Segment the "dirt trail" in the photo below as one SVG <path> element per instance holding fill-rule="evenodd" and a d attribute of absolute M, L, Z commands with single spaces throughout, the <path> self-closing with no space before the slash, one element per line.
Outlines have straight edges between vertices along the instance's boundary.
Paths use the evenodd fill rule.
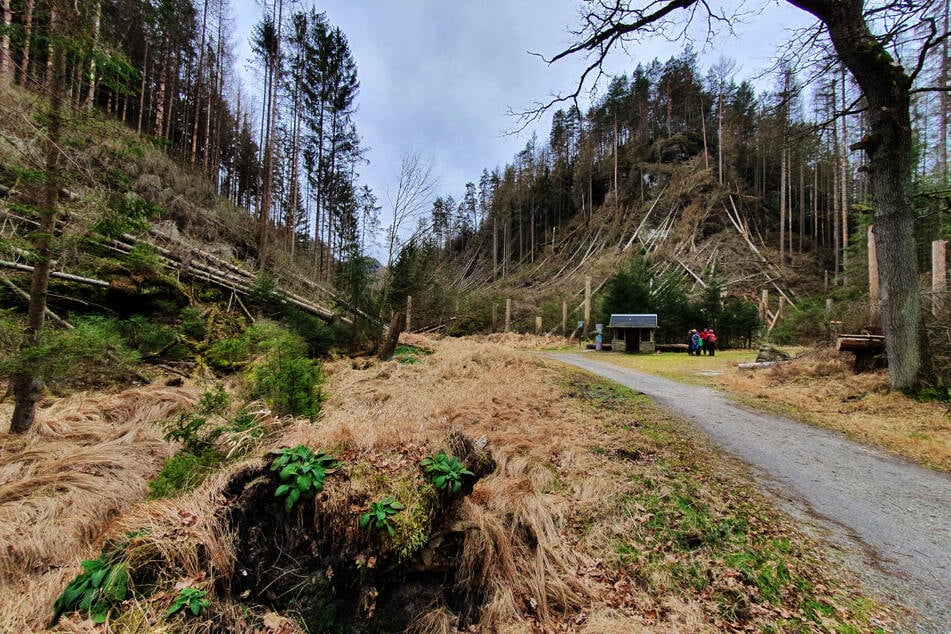
<path fill-rule="evenodd" d="M 715 390 L 685 384 L 595 360 L 591 355 L 546 354 L 551 358 L 574 365 L 644 393 L 704 431 L 714 442 L 753 467 L 760 484 L 777 497 L 784 509 L 806 522 L 841 549 L 848 566 L 874 588 L 895 598 L 918 613 L 915 619 L 918 632 L 951 633 L 951 475 L 931 471 L 854 442 L 838 434 L 751 409 L 731 401 Z"/>

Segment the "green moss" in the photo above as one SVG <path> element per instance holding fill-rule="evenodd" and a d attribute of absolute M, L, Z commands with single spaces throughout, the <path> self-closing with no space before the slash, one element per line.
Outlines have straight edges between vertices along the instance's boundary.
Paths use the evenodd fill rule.
<path fill-rule="evenodd" d="M 401 512 L 391 518 L 394 531 L 392 539 L 393 550 L 401 561 L 407 559 L 419 551 L 428 543 L 432 528 L 432 520 L 438 501 L 436 490 L 430 483 L 413 480 L 399 480 L 393 490 L 393 494 L 405 507 Z"/>

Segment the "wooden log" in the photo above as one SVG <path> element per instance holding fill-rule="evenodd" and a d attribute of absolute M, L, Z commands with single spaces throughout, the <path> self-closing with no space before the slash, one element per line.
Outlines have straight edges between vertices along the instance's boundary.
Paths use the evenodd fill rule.
<path fill-rule="evenodd" d="M 885 339 L 883 335 L 859 334 L 843 334 L 838 337 L 836 348 L 839 351 L 852 352 L 880 352 L 884 350 L 885 346 Z"/>
<path fill-rule="evenodd" d="M 790 362 L 787 360 L 785 361 L 770 361 L 739 363 L 737 367 L 740 369 L 745 369 L 752 370 L 772 367 L 788 363 Z"/>
<path fill-rule="evenodd" d="M 110 284 L 107 282 L 93 278 L 88 278 L 57 271 L 51 271 L 50 276 L 54 278 L 100 287 L 109 288 Z M 0 260 L 0 266 L 13 269 L 32 273 L 34 269 L 32 266 L 20 263 Z"/>

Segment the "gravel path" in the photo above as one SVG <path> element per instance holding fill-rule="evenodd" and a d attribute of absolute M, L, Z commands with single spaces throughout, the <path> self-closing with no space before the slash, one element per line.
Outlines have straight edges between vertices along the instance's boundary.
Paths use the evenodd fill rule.
<path fill-rule="evenodd" d="M 919 633 L 951 633 L 951 475 L 932 471 L 851 441 L 842 435 L 758 411 L 731 401 L 715 390 L 692 386 L 596 360 L 590 354 L 546 354 L 551 358 L 574 365 L 643 393 L 704 431 L 716 444 L 752 466 L 760 485 L 778 497 L 781 506 L 840 549 L 846 564 L 867 583 L 918 612 L 913 625 Z"/>

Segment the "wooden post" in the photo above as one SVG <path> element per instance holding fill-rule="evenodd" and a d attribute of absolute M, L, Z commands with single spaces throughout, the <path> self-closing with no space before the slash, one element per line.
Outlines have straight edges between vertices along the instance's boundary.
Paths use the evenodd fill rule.
<path fill-rule="evenodd" d="M 584 319 L 583 336 L 587 336 L 589 329 L 591 309 L 591 288 L 592 280 L 591 276 L 586 276 L 585 281 L 584 310 Z"/>
<path fill-rule="evenodd" d="M 496 332 L 497 330 L 498 317 L 497 312 L 498 312 L 498 308 L 497 304 L 492 304 L 492 332 Z"/>
<path fill-rule="evenodd" d="M 411 328 L 412 302 L 412 296 L 408 294 L 406 301 L 406 315 L 405 330 L 410 332 Z"/>
<path fill-rule="evenodd" d="M 937 240 L 932 242 L 932 314 L 936 316 L 944 309 L 947 292 L 947 273 L 946 262 L 947 240 Z"/>
<path fill-rule="evenodd" d="M 541 333 L 542 327 L 542 317 L 540 316 L 536 316 L 535 321 L 535 334 L 538 335 Z"/>
<path fill-rule="evenodd" d="M 877 322 L 879 315 L 880 292 L 877 253 L 873 225 L 869 225 L 867 239 L 868 249 L 869 296 L 870 310 L 870 317 L 873 322 Z"/>
<path fill-rule="evenodd" d="M 568 336 L 567 327 L 567 312 L 568 314 L 567 306 L 567 302 L 563 300 L 562 313 L 562 328 L 563 336 Z"/>
<path fill-rule="evenodd" d="M 507 332 L 510 330 L 511 320 L 511 305 L 512 299 L 506 299 L 505 320 L 504 327 L 504 331 Z"/>
<path fill-rule="evenodd" d="M 761 323 L 767 323 L 768 317 L 768 309 L 769 293 L 768 289 L 762 289 L 761 293 L 761 297 L 759 309 Z"/>

